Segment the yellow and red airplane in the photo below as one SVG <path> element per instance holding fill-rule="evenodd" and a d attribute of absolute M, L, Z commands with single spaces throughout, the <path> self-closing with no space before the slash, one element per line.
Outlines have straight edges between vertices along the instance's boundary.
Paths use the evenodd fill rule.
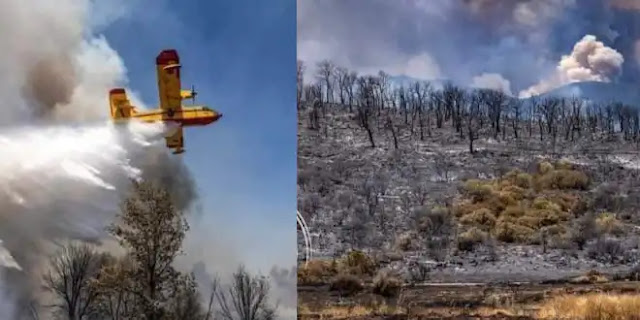
<path fill-rule="evenodd" d="M 182 126 L 201 126 L 210 124 L 220 119 L 222 114 L 205 106 L 185 106 L 181 104 L 184 99 L 194 99 L 197 94 L 194 89 L 188 90 L 181 89 L 179 57 L 176 50 L 168 49 L 160 52 L 156 59 L 156 63 L 160 108 L 142 111 L 130 104 L 124 88 L 114 88 L 109 93 L 109 99 L 112 119 L 117 122 L 135 119 L 145 122 L 170 122 L 177 123 L 179 127 L 174 134 L 165 138 L 167 147 L 174 150 L 174 154 L 179 154 L 185 152 Z"/>

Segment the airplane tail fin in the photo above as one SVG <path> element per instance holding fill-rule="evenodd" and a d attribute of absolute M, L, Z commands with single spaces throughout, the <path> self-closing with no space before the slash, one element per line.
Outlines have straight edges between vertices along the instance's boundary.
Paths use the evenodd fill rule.
<path fill-rule="evenodd" d="M 135 112 L 134 107 L 130 103 L 127 97 L 125 90 L 122 88 L 113 88 L 109 93 L 109 100 L 110 104 L 111 118 L 115 120 L 116 119 L 128 118 L 132 116 Z"/>

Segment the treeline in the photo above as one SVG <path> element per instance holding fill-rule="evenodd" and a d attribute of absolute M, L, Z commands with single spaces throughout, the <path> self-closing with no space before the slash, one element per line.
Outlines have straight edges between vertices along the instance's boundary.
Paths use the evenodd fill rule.
<path fill-rule="evenodd" d="M 481 137 L 520 141 L 524 139 L 550 144 L 554 151 L 558 142 L 572 142 L 582 139 L 589 139 L 593 141 L 609 141 L 619 139 L 629 142 L 640 143 L 640 114 L 637 107 L 618 102 L 602 103 L 589 102 L 577 97 L 533 97 L 525 100 L 512 97 L 500 91 L 489 89 L 466 90 L 447 82 L 439 89 L 427 81 L 415 80 L 400 84 L 393 82 L 388 74 L 382 71 L 375 75 L 362 75 L 326 60 L 317 63 L 312 79 L 305 79 L 306 64 L 299 59 L 297 69 L 297 100 L 298 110 L 308 110 L 307 126 L 313 130 L 320 130 L 321 121 L 331 107 L 347 108 L 355 117 L 359 125 L 367 134 L 371 147 L 377 147 L 375 131 L 387 131 L 392 138 L 394 148 L 399 148 L 400 136 L 407 135 L 412 138 L 423 140 L 432 135 L 434 129 L 451 128 L 462 139 L 468 141 L 469 151 L 474 153 L 474 142 Z"/>
<path fill-rule="evenodd" d="M 134 182 L 133 194 L 122 203 L 119 219 L 107 229 L 125 250 L 126 254 L 119 256 L 100 252 L 85 243 L 65 245 L 51 260 L 43 279 L 43 287 L 52 297 L 53 304 L 48 306 L 56 319 L 80 320 L 89 319 L 205 320 L 220 319 L 232 320 L 236 319 L 267 320 L 275 318 L 276 308 L 269 303 L 269 283 L 266 278 L 251 275 L 241 265 L 228 284 L 224 286 L 215 278 L 202 296 L 193 274 L 186 274 L 174 268 L 174 261 L 181 253 L 182 242 L 189 228 L 184 215 L 174 207 L 168 192 L 160 186 L 145 182 L 140 183 Z M 32 307 L 29 318 L 39 319 L 37 308 Z"/>

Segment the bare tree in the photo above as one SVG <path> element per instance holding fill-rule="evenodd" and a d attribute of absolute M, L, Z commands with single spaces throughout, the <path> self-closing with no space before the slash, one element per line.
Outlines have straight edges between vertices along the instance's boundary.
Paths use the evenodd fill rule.
<path fill-rule="evenodd" d="M 511 99 L 509 104 L 510 108 L 510 114 L 513 132 L 514 132 L 514 138 L 517 140 L 519 137 L 519 123 L 521 119 L 522 115 L 522 101 L 519 99 Z"/>
<path fill-rule="evenodd" d="M 426 181 L 417 178 L 410 182 L 411 191 L 411 195 L 413 196 L 415 203 L 421 206 L 425 204 L 428 198 L 429 194 L 429 187 Z"/>
<path fill-rule="evenodd" d="M 333 102 L 333 79 L 334 81 L 333 75 L 335 71 L 335 65 L 331 61 L 327 60 L 323 60 L 317 64 L 318 69 L 317 72 L 317 76 L 318 80 L 324 84 L 326 97 L 325 102 L 329 103 Z"/>
<path fill-rule="evenodd" d="M 62 314 L 65 319 L 74 320 L 86 319 L 90 317 L 95 316 L 98 311 L 97 306 L 98 291 L 91 285 L 91 281 L 97 276 L 101 268 L 106 262 L 108 258 L 106 254 L 99 254 L 86 244 L 67 244 L 60 249 L 50 260 L 50 270 L 44 277 L 44 287 L 56 297 L 60 302 L 54 305 L 58 312 Z"/>
<path fill-rule="evenodd" d="M 449 174 L 455 167 L 455 163 L 451 160 L 449 155 L 444 152 L 436 152 L 434 160 L 434 168 L 436 173 L 442 181 L 449 181 Z"/>
<path fill-rule="evenodd" d="M 379 71 L 377 79 L 378 79 L 378 86 L 380 105 L 379 111 L 378 115 L 380 115 L 380 112 L 386 108 L 388 99 L 389 89 L 389 75 L 383 71 Z"/>
<path fill-rule="evenodd" d="M 309 113 L 309 123 L 308 128 L 312 130 L 320 130 L 320 117 L 323 107 L 322 103 L 320 99 L 316 99 L 312 101 L 311 106 L 311 110 Z"/>
<path fill-rule="evenodd" d="M 217 299 L 221 309 L 219 314 L 222 319 L 229 320 L 268 320 L 275 319 L 276 311 L 276 307 L 270 305 L 268 298 L 270 289 L 269 280 L 263 277 L 250 275 L 242 265 L 234 272 L 232 283 L 228 286 L 226 291 L 219 291 L 216 293 Z"/>
<path fill-rule="evenodd" d="M 427 82 L 417 81 L 413 83 L 410 92 L 412 96 L 414 103 L 414 116 L 417 115 L 420 132 L 420 140 L 423 141 L 425 137 L 424 133 L 425 127 L 429 136 L 432 134 L 431 133 L 429 122 L 429 118 L 427 107 L 427 100 L 429 96 L 430 88 L 430 84 Z"/>
<path fill-rule="evenodd" d="M 409 122 L 408 121 L 409 108 L 408 107 L 408 94 L 406 89 L 403 85 L 395 89 L 395 94 L 398 105 L 398 108 L 401 113 L 404 117 L 404 123 L 406 126 Z"/>
<path fill-rule="evenodd" d="M 500 132 L 500 122 L 507 98 L 503 92 L 495 90 L 487 89 L 481 89 L 477 92 L 482 103 L 486 104 L 492 128 L 493 128 L 493 138 L 497 139 L 498 135 Z"/>
<path fill-rule="evenodd" d="M 432 91 L 431 96 L 431 101 L 434 106 L 436 121 L 436 128 L 440 129 L 443 127 L 445 110 L 444 103 L 444 97 L 442 91 Z"/>
<path fill-rule="evenodd" d="M 99 293 L 98 301 L 101 315 L 107 319 L 120 320 L 129 319 L 138 313 L 137 298 L 130 289 L 134 287 L 130 274 L 132 268 L 133 262 L 130 257 L 125 256 L 117 259 L 113 259 L 102 268 L 98 278 L 92 284 Z"/>
<path fill-rule="evenodd" d="M 202 308 L 200 295 L 197 288 L 193 273 L 188 275 L 182 275 L 179 280 L 174 283 L 173 299 L 171 299 L 168 308 L 170 313 L 167 318 L 173 319 L 190 320 L 203 320 L 207 315 Z"/>
<path fill-rule="evenodd" d="M 572 97 L 570 101 L 571 108 L 569 116 L 569 121 L 567 121 L 567 127 L 566 131 L 565 140 L 571 139 L 571 141 L 574 141 L 576 132 L 580 138 L 582 134 L 582 125 L 583 121 L 582 116 L 583 103 L 581 99 L 577 97 Z"/>
<path fill-rule="evenodd" d="M 346 76 L 345 83 L 346 81 L 345 85 L 347 90 L 348 100 L 349 111 L 352 112 L 353 105 L 355 98 L 354 92 L 356 83 L 358 76 L 356 72 L 352 71 Z"/>
<path fill-rule="evenodd" d="M 375 115 L 374 112 L 375 105 L 374 104 L 374 79 L 369 76 L 365 77 L 361 77 L 358 79 L 359 93 L 359 100 L 357 112 L 357 118 L 360 126 L 366 130 L 372 148 L 376 147 L 373 134 L 372 122 Z"/>
<path fill-rule="evenodd" d="M 204 320 L 211 320 L 213 317 L 213 307 L 216 296 L 216 294 L 218 291 L 219 285 L 219 281 L 217 276 L 216 276 L 212 279 L 211 286 L 211 290 L 205 315 Z"/>
<path fill-rule="evenodd" d="M 452 118 L 452 124 L 455 129 L 460 135 L 460 137 L 464 137 L 462 116 L 464 109 L 465 99 L 465 93 L 462 89 L 457 87 L 450 83 L 446 83 L 442 91 L 444 107 L 445 107 L 445 121 Z"/>
<path fill-rule="evenodd" d="M 475 152 L 473 142 L 479 137 L 478 132 L 479 128 L 478 119 L 480 115 L 480 110 L 483 97 L 478 92 L 471 94 L 469 103 L 465 117 L 466 121 L 466 128 L 467 136 L 469 143 L 469 152 L 473 154 Z"/>
<path fill-rule="evenodd" d="M 349 240 L 350 249 L 357 249 L 361 247 L 361 245 L 367 241 L 369 230 L 368 222 L 370 221 L 370 215 L 367 214 L 367 209 L 362 205 L 356 205 L 353 210 L 353 212 L 348 218 L 345 224 L 342 229 L 344 233 L 344 238 Z"/>
<path fill-rule="evenodd" d="M 297 103 L 298 109 L 301 109 L 302 102 L 304 90 L 304 74 L 306 66 L 305 66 L 303 61 L 301 60 L 297 60 L 297 78 L 296 76 L 297 82 Z"/>
<path fill-rule="evenodd" d="M 388 110 L 387 114 L 385 126 L 390 132 L 392 136 L 394 147 L 397 150 L 399 148 L 398 139 L 398 126 L 397 126 L 392 118 L 392 112 Z"/>
<path fill-rule="evenodd" d="M 548 134 L 552 134 L 554 130 L 557 131 L 556 124 L 556 120 L 557 120 L 560 108 L 559 107 L 561 103 L 561 99 L 557 98 L 545 98 L 540 105 L 542 115 L 544 119 L 546 126 L 546 131 Z"/>
<path fill-rule="evenodd" d="M 534 96 L 529 99 L 527 103 L 527 112 L 526 116 L 527 118 L 527 125 L 528 137 L 531 138 L 533 133 L 533 123 L 535 118 L 537 114 L 536 111 L 538 108 L 538 98 Z"/>
<path fill-rule="evenodd" d="M 336 67 L 335 72 L 335 77 L 338 87 L 338 93 L 340 100 L 340 105 L 345 105 L 347 101 L 348 96 L 349 76 L 349 70 L 343 67 Z"/>

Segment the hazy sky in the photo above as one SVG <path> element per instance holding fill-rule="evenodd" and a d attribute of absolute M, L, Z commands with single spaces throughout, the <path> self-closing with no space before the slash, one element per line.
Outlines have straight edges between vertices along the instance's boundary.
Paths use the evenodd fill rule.
<path fill-rule="evenodd" d="M 571 54 L 575 44 L 588 35 L 593 35 L 592 47 L 611 48 L 625 57 L 621 66 L 618 60 L 612 62 L 616 70 L 611 80 L 634 82 L 638 79 L 638 41 L 640 37 L 640 2 L 631 0 L 402 0 L 395 1 L 375 0 L 327 0 L 321 1 L 297 0 L 298 57 L 306 62 L 311 69 L 318 60 L 329 59 L 340 65 L 362 72 L 382 70 L 392 74 L 402 74 L 421 79 L 449 79 L 463 85 L 472 85 L 476 82 L 497 82 L 503 86 L 506 80 L 514 93 L 559 76 L 556 70 L 563 56 Z M 594 50 L 588 55 L 595 66 L 602 50 Z"/>

